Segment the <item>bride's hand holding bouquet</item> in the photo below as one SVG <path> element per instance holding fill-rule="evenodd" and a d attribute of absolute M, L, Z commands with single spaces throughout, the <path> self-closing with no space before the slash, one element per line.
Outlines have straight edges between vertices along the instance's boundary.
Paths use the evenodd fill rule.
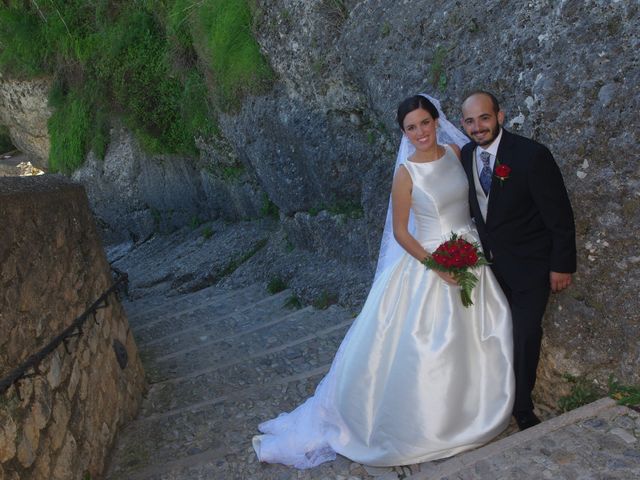
<path fill-rule="evenodd" d="M 463 306 L 468 307 L 474 304 L 471 298 L 471 292 L 477 283 L 478 279 L 469 269 L 489 264 L 477 243 L 471 243 L 454 233 L 452 233 L 450 239 L 439 245 L 433 253 L 422 261 L 424 265 L 431 269 L 447 282 L 461 286 L 461 298 Z"/>

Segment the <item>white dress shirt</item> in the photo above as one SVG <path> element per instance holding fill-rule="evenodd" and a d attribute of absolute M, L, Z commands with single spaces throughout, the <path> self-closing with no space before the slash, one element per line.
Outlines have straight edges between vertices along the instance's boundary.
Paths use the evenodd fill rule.
<path fill-rule="evenodd" d="M 480 154 L 485 151 L 490 154 L 490 165 L 491 171 L 493 171 L 496 157 L 499 145 L 502 135 L 502 129 L 501 127 L 498 136 L 494 140 L 487 148 L 483 148 L 479 146 L 476 149 L 476 165 L 478 177 L 479 177 L 484 166 Z"/>

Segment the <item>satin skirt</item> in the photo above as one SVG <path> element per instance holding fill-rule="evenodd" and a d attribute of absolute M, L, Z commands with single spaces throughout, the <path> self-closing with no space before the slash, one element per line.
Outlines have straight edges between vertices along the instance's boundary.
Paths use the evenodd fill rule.
<path fill-rule="evenodd" d="M 296 409 L 259 425 L 262 434 L 253 438 L 253 446 L 260 461 L 288 465 L 303 469 L 334 459 L 337 453 L 359 463 L 374 466 L 392 466 L 412 464 L 447 457 L 482 445 L 505 429 L 510 419 L 514 395 L 512 329 L 510 313 L 506 299 L 488 266 L 473 270 L 479 278 L 472 297 L 474 305 L 466 309 L 461 302 L 459 288 L 447 284 L 408 254 L 381 274 L 374 283 L 363 308 L 340 346 L 329 371 L 310 398 Z"/>

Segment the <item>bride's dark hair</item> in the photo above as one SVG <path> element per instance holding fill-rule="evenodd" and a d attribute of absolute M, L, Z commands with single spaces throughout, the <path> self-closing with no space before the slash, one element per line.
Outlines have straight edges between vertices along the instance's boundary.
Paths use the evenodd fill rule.
<path fill-rule="evenodd" d="M 434 120 L 439 117 L 438 111 L 431 101 L 421 95 L 416 95 L 407 98 L 399 104 L 397 114 L 397 120 L 401 130 L 404 131 L 403 123 L 406 115 L 415 110 L 420 108 L 426 110 L 431 115 Z"/>

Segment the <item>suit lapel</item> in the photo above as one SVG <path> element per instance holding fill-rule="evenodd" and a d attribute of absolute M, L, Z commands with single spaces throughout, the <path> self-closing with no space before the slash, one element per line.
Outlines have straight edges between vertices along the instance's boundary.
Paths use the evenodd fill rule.
<path fill-rule="evenodd" d="M 497 152 L 493 170 L 493 175 L 487 209 L 486 223 L 489 224 L 490 220 L 495 216 L 495 211 L 499 203 L 499 199 L 503 189 L 503 180 L 500 180 L 495 174 L 495 170 L 498 164 L 510 165 L 512 153 L 512 140 L 511 135 L 507 131 L 503 129 L 502 136 Z"/>
<path fill-rule="evenodd" d="M 480 222 L 484 222 L 482 215 L 480 206 L 477 199 L 473 168 L 475 168 L 474 154 L 476 146 L 474 145 L 470 148 L 465 150 L 462 160 L 463 166 L 467 176 L 470 192 L 469 197 L 471 204 L 471 210 L 473 211 L 476 218 L 476 223 Z"/>

